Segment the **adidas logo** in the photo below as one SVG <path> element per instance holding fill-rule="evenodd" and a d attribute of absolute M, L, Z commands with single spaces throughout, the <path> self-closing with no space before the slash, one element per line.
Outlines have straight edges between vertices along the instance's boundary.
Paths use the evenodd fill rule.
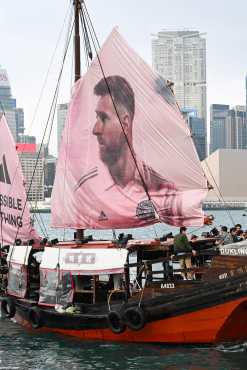
<path fill-rule="evenodd" d="M 102 210 L 101 212 L 98 219 L 100 221 L 108 220 L 107 216 L 106 215 Z"/>
<path fill-rule="evenodd" d="M 4 183 L 11 184 L 11 183 L 8 171 L 6 162 L 5 155 L 3 155 L 2 164 L 0 164 L 0 182 Z"/>

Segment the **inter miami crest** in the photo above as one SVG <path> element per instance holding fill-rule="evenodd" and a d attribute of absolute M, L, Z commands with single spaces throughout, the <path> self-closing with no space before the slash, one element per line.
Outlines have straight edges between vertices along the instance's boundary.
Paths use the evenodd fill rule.
<path fill-rule="evenodd" d="M 5 156 L 6 155 L 3 155 L 2 162 L 0 165 L 0 182 L 4 183 L 11 184 L 10 178 L 9 175 L 6 161 Z"/>
<path fill-rule="evenodd" d="M 136 215 L 139 219 L 146 220 L 155 219 L 155 210 L 153 204 L 151 200 L 145 200 L 138 203 L 136 210 Z"/>

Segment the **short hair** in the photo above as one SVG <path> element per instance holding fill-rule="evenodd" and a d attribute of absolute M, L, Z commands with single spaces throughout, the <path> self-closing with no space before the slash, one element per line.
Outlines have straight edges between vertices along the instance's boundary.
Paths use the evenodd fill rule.
<path fill-rule="evenodd" d="M 241 224 L 240 224 L 236 224 L 235 227 L 240 227 L 241 230 L 242 226 Z"/>
<path fill-rule="evenodd" d="M 120 104 L 124 106 L 130 114 L 131 120 L 133 120 L 135 112 L 135 101 L 134 92 L 132 88 L 125 78 L 117 75 L 113 75 L 115 76 L 110 76 L 102 78 L 94 87 L 94 95 L 99 96 L 111 95 L 113 99 L 115 104 Z"/>
<path fill-rule="evenodd" d="M 222 226 L 221 229 L 222 231 L 227 232 L 228 228 L 226 226 Z"/>
<path fill-rule="evenodd" d="M 233 227 L 230 229 L 230 233 L 235 232 L 237 231 L 236 227 Z"/>
<path fill-rule="evenodd" d="M 180 227 L 180 233 L 182 233 L 182 232 L 187 230 L 188 229 L 184 226 Z"/>

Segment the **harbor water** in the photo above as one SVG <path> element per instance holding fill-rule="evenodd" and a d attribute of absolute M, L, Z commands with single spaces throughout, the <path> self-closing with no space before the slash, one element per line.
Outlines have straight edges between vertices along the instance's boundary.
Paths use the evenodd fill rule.
<path fill-rule="evenodd" d="M 99 369 L 110 370 L 114 369 L 123 370 L 149 370 L 153 369 L 158 370 L 164 369 L 171 370 L 200 370 L 205 369 L 234 370 L 247 368 L 247 343 L 234 343 L 212 346 L 198 345 L 184 346 L 178 345 L 130 344 L 122 343 L 79 341 L 75 339 L 58 335 L 26 330 L 14 322 L 4 319 L 0 319 L 0 369 L 30 369 L 35 370 L 76 369 L 90 370 Z M 243 229 L 247 229 L 247 217 L 243 216 L 243 211 L 233 211 L 229 214 L 225 211 L 214 211 L 209 213 L 215 215 L 215 225 L 224 225 L 231 226 L 235 223 L 242 223 Z M 42 219 L 36 218 L 37 227 L 44 233 L 48 232 L 49 238 L 70 239 L 73 235 L 72 231 L 54 230 L 49 230 L 50 214 L 42 214 Z M 126 230 L 127 233 L 132 233 L 135 238 L 148 238 L 160 236 L 170 231 L 176 232 L 178 228 L 172 228 L 165 225 L 156 225 L 155 228 L 151 227 L 140 230 Z M 92 233 L 95 237 L 106 238 L 112 238 L 112 231 L 97 232 L 87 231 L 87 235 Z M 189 229 L 192 233 L 199 234 L 212 228 L 211 226 L 200 229 Z"/>

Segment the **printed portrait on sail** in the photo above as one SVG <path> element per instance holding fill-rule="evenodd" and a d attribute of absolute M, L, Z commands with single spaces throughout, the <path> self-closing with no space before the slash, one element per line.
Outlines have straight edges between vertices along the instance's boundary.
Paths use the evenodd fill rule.
<path fill-rule="evenodd" d="M 101 66 L 96 58 L 95 58 L 86 74 L 75 85 L 67 117 L 60 150 L 52 199 L 52 224 L 56 227 L 94 228 L 105 229 L 138 227 L 148 225 L 159 221 L 178 226 L 203 225 L 203 217 L 201 205 L 207 189 L 206 182 L 193 143 L 189 129 L 176 104 L 174 96 L 166 80 L 153 71 L 128 46 L 116 30 L 114 30 L 100 51 Z M 63 204 L 63 214 L 58 210 Z M 103 76 L 101 67 L 105 70 Z M 122 50 L 120 56 L 118 50 Z"/>
<path fill-rule="evenodd" d="M 96 117 L 92 132 L 97 138 L 99 155 L 101 162 L 90 171 L 82 176 L 76 185 L 75 192 L 81 187 L 85 189 L 87 181 L 95 190 L 103 186 L 106 193 L 121 193 L 120 200 L 121 198 L 120 208 L 128 201 L 133 192 L 139 201 L 136 207 L 136 217 L 147 221 L 155 218 L 155 207 L 151 201 L 149 193 L 155 196 L 161 195 L 163 204 L 162 209 L 163 213 L 171 216 L 176 214 L 182 216 L 176 197 L 176 189 L 175 185 L 167 180 L 150 167 L 146 165 L 144 161 L 140 160 L 136 154 L 133 145 L 133 124 L 135 112 L 135 96 L 132 88 L 126 79 L 121 76 L 116 75 L 103 78 L 94 86 L 94 93 L 98 98 L 97 104 L 95 109 Z M 102 222 L 107 220 L 107 214 L 104 218 L 101 213 Z"/>

